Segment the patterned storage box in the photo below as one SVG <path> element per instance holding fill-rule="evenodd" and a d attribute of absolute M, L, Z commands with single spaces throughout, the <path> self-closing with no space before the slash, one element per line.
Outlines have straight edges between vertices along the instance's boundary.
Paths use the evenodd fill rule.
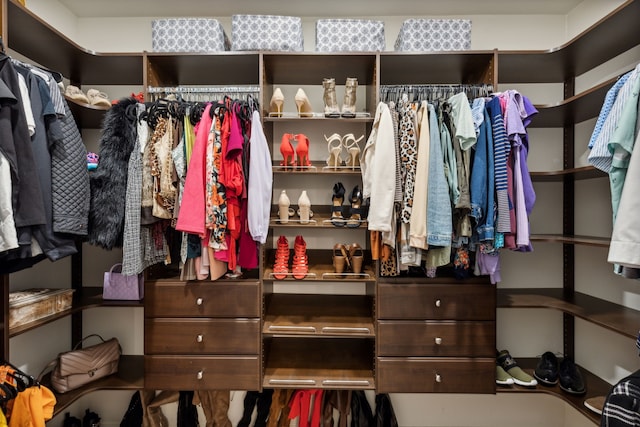
<path fill-rule="evenodd" d="M 72 304 L 73 289 L 60 289 L 34 288 L 21 291 L 13 292 L 9 293 L 9 328 L 17 327 L 26 323 L 32 322 L 71 308 Z"/>
<path fill-rule="evenodd" d="M 404 21 L 395 43 L 395 51 L 442 51 L 467 50 L 471 48 L 471 20 L 455 19 L 409 19 Z"/>
<path fill-rule="evenodd" d="M 160 19 L 152 21 L 152 50 L 158 52 L 216 52 L 229 50 L 230 46 L 229 40 L 220 22 L 215 19 L 193 18 L 173 18 L 169 19 Z"/>
<path fill-rule="evenodd" d="M 303 51 L 303 43 L 302 22 L 300 17 L 265 15 L 232 15 L 232 50 L 237 51 L 257 50 L 276 51 L 291 51 L 298 52 Z"/>
<path fill-rule="evenodd" d="M 327 52 L 349 52 L 362 51 L 366 52 L 383 51 L 385 47 L 384 21 L 353 19 L 319 19 L 316 23 L 316 51 Z"/>

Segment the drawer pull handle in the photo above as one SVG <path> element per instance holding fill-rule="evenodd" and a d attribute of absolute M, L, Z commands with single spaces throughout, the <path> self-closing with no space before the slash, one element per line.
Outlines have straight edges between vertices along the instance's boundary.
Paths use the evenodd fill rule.
<path fill-rule="evenodd" d="M 277 325 L 270 325 L 268 329 L 270 330 L 279 331 L 277 330 L 286 331 L 303 331 L 316 332 L 316 328 L 312 326 L 299 326 L 291 325 L 287 326 Z"/>
<path fill-rule="evenodd" d="M 441 307 L 441 300 L 439 299 L 438 298 L 435 302 L 435 306 L 437 307 Z"/>
<path fill-rule="evenodd" d="M 436 374 L 435 376 L 435 380 L 437 383 L 441 383 L 442 382 L 442 378 L 440 374 Z"/>
<path fill-rule="evenodd" d="M 440 337 L 436 337 L 435 340 L 434 339 L 436 345 L 441 345 L 442 343 L 442 338 Z"/>
<path fill-rule="evenodd" d="M 200 297 L 196 299 L 196 305 L 201 306 L 203 303 L 203 298 Z"/>
<path fill-rule="evenodd" d="M 363 386 L 367 386 L 370 384 L 368 380 L 323 380 L 322 383 L 324 385 L 344 385 Z"/>
<path fill-rule="evenodd" d="M 278 384 L 299 385 L 315 385 L 317 381 L 310 379 L 306 380 L 302 379 L 300 380 L 290 379 L 292 380 L 286 379 L 281 380 L 277 379 L 270 379 L 269 382 L 271 384 Z"/>
<path fill-rule="evenodd" d="M 203 336 L 202 334 L 198 334 L 196 337 L 196 341 L 199 343 L 203 342 Z"/>
<path fill-rule="evenodd" d="M 198 372 L 196 376 L 198 380 L 202 380 L 203 376 L 203 371 L 201 370 L 199 371 Z"/>
<path fill-rule="evenodd" d="M 335 327 L 327 326 L 322 328 L 322 332 L 333 332 L 354 333 L 368 333 L 370 332 L 369 328 L 365 327 Z"/>

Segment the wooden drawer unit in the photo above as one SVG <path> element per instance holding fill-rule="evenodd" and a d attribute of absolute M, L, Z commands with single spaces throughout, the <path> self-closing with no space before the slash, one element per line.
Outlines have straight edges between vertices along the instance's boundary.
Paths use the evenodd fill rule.
<path fill-rule="evenodd" d="M 145 317 L 244 317 L 255 318 L 260 317 L 261 306 L 260 287 L 258 282 L 190 282 L 157 280 L 145 283 Z"/>
<path fill-rule="evenodd" d="M 494 286 L 487 284 L 467 284 L 463 283 L 441 284 L 434 284 L 428 283 L 412 284 L 378 283 L 378 318 L 394 320 L 410 319 L 457 320 L 495 320 L 496 304 L 496 292 Z"/>
<path fill-rule="evenodd" d="M 260 363 L 258 355 L 253 356 L 232 357 L 218 356 L 145 356 L 145 388 L 151 389 L 174 390 L 260 390 Z"/>
<path fill-rule="evenodd" d="M 238 355 L 247 354 L 257 355 L 260 350 L 260 319 L 220 319 L 204 318 L 192 319 L 170 318 L 152 318 L 145 320 L 145 354 L 234 354 Z"/>
<path fill-rule="evenodd" d="M 379 357 L 377 363 L 377 393 L 495 393 L 495 358 L 395 358 Z"/>
<path fill-rule="evenodd" d="M 479 321 L 475 322 L 463 321 L 379 321 L 377 336 L 377 355 L 382 356 L 425 356 L 436 357 L 440 356 L 477 357 L 495 357 L 495 322 L 489 321 Z"/>

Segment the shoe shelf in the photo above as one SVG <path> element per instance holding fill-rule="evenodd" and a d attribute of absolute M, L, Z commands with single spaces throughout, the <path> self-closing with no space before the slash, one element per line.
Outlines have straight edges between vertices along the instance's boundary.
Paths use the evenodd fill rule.
<path fill-rule="evenodd" d="M 323 264 L 310 262 L 308 268 L 310 269 L 303 279 L 296 279 L 290 271 L 285 278 L 281 279 L 276 278 L 274 274 L 272 265 L 264 269 L 263 281 L 293 281 L 316 282 L 333 282 L 338 281 L 361 282 L 375 282 L 375 278 L 374 269 L 370 266 L 363 266 L 362 273 L 336 273 L 332 264 Z M 309 255 L 310 260 L 313 255 Z"/>
<path fill-rule="evenodd" d="M 105 115 L 109 108 L 82 103 L 74 100 L 65 95 L 67 101 L 72 114 L 77 124 L 78 128 L 100 129 Z"/>
<path fill-rule="evenodd" d="M 97 380 L 77 389 L 61 394 L 57 393 L 51 388 L 50 377 L 50 373 L 45 375 L 41 383 L 52 390 L 55 394 L 56 402 L 54 409 L 53 416 L 60 414 L 74 402 L 81 397 L 92 392 L 100 390 L 139 390 L 144 388 L 144 357 L 140 355 L 122 355 L 119 362 L 118 371 L 114 374 Z"/>
<path fill-rule="evenodd" d="M 373 300 L 371 296 L 359 295 L 321 295 L 271 294 L 265 298 L 265 313 L 263 327 L 263 336 L 286 336 L 372 338 L 375 336 L 375 331 L 373 315 Z"/>
<path fill-rule="evenodd" d="M 497 289 L 497 308 L 549 308 L 558 310 L 618 333 L 629 338 L 636 340 L 640 323 L 640 311 L 632 309 L 579 292 L 568 293 L 559 288 L 525 288 L 521 289 Z"/>
<path fill-rule="evenodd" d="M 284 112 L 282 117 L 274 117 L 268 116 L 263 119 L 264 122 L 272 122 L 276 123 L 308 121 L 335 121 L 345 123 L 373 123 L 374 119 L 369 113 L 356 112 L 356 115 L 362 115 L 362 117 L 347 118 L 339 117 L 334 118 L 330 117 L 325 117 L 323 113 L 313 113 L 315 117 L 299 117 L 297 113 L 288 113 Z"/>
<path fill-rule="evenodd" d="M 600 416 L 584 406 L 584 401 L 592 397 L 601 396 L 606 396 L 611 389 L 612 385 L 598 377 L 598 376 L 583 368 L 578 366 L 585 383 L 586 393 L 582 395 L 575 395 L 564 391 L 558 385 L 552 386 L 547 386 L 539 384 L 534 387 L 527 387 L 515 385 L 509 386 L 502 386 L 498 385 L 496 391 L 499 393 L 546 393 L 562 399 L 568 403 L 596 425 L 600 425 Z M 526 372 L 532 376 L 539 359 L 533 358 L 517 358 L 518 365 Z"/>
<path fill-rule="evenodd" d="M 264 366 L 263 388 L 289 388 L 306 389 L 313 388 L 375 390 L 374 370 L 374 338 L 350 339 L 330 337 L 314 339 L 291 337 L 264 337 Z"/>
<path fill-rule="evenodd" d="M 276 161 L 273 161 L 272 167 L 273 173 L 278 175 L 285 174 L 285 175 L 292 174 L 320 174 L 343 175 L 356 175 L 361 176 L 361 170 L 359 166 L 354 167 L 344 166 L 333 167 L 327 166 L 326 162 L 318 161 L 311 161 L 311 166 L 302 167 L 292 166 L 281 166 L 279 160 Z"/>
<path fill-rule="evenodd" d="M 37 328 L 44 325 L 81 311 L 92 308 L 101 307 L 143 307 L 142 301 L 108 301 L 102 299 L 102 287 L 83 287 L 74 292 L 71 308 L 40 319 L 17 326 L 9 330 L 9 336 L 13 337 Z"/>
<path fill-rule="evenodd" d="M 366 230 L 368 225 L 366 218 L 357 222 L 358 226 L 356 227 L 342 226 L 342 227 L 333 225 L 331 221 L 330 206 L 317 205 L 310 208 L 313 212 L 313 217 L 310 218 L 308 223 L 302 223 L 297 215 L 297 214 L 289 219 L 287 223 L 281 223 L 279 218 L 277 215 L 273 215 L 270 219 L 270 227 L 274 228 L 323 228 L 332 229 L 338 232 L 345 230 Z M 348 216 L 345 221 L 349 220 Z"/>
<path fill-rule="evenodd" d="M 560 182 L 567 178 L 573 178 L 579 180 L 608 177 L 608 175 L 602 171 L 590 165 L 589 166 L 585 166 L 555 171 L 534 171 L 530 172 L 531 178 L 534 182 Z"/>
<path fill-rule="evenodd" d="M 587 236 L 573 235 L 573 236 L 557 234 L 532 234 L 530 237 L 531 241 L 546 242 L 591 246 L 608 248 L 610 243 L 610 238 Z"/>

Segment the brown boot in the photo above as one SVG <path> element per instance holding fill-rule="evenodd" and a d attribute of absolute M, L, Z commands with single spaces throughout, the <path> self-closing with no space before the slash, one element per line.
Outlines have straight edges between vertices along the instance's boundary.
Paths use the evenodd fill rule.
<path fill-rule="evenodd" d="M 169 423 L 161 408 L 162 405 L 178 401 L 179 396 L 179 392 L 175 391 L 162 391 L 156 395 L 156 390 L 140 390 L 143 409 L 143 427 L 168 427 Z"/>
<path fill-rule="evenodd" d="M 289 403 L 295 391 L 291 389 L 275 389 L 272 397 L 272 401 L 267 424 L 267 427 L 289 427 L 290 421 L 288 418 L 290 410 Z"/>
<path fill-rule="evenodd" d="M 230 391 L 206 390 L 208 391 L 195 391 L 193 401 L 194 405 L 202 404 L 201 405 L 206 418 L 206 427 L 233 427 L 228 417 L 228 412 L 230 401 Z"/>

